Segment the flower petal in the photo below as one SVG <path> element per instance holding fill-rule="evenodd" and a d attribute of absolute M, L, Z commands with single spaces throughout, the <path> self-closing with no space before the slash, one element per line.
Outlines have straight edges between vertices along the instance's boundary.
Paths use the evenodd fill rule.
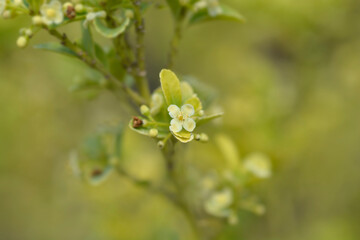
<path fill-rule="evenodd" d="M 183 125 L 182 127 L 183 123 L 177 119 L 175 118 L 176 119 L 172 119 L 170 123 L 170 131 L 171 131 L 176 133 L 181 131 L 183 127 Z"/>
<path fill-rule="evenodd" d="M 189 117 L 193 115 L 194 115 L 195 111 L 193 106 L 190 104 L 184 104 L 181 108 L 181 112 L 187 116 Z"/>
<path fill-rule="evenodd" d="M 60 2 L 58 1 L 52 1 L 49 5 L 55 10 L 61 11 L 62 6 Z"/>
<path fill-rule="evenodd" d="M 195 129 L 196 125 L 196 123 L 192 118 L 188 118 L 184 121 L 183 125 L 184 129 L 190 132 L 191 132 Z"/>
<path fill-rule="evenodd" d="M 169 106 L 167 110 L 168 110 L 169 114 L 172 118 L 177 118 L 181 113 L 180 108 L 177 106 L 173 104 Z"/>
<path fill-rule="evenodd" d="M 56 19 L 55 17 L 54 20 L 53 20 L 55 24 L 60 24 L 63 20 L 63 14 L 64 13 L 61 12 L 57 13 Z"/>

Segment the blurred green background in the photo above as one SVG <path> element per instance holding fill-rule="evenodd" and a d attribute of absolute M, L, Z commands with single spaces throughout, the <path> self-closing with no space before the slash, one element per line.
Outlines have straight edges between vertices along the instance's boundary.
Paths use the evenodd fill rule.
<path fill-rule="evenodd" d="M 241 156 L 253 151 L 262 151 L 270 156 L 274 165 L 274 177 L 258 186 L 258 193 L 267 207 L 267 215 L 260 217 L 244 213 L 238 226 L 227 227 L 222 239 L 271 240 L 360 240 L 360 146 L 360 2 L 356 0 L 305 0 L 301 1 L 281 0 L 223 0 L 238 9 L 248 19 L 246 24 L 222 22 L 206 23 L 191 27 L 185 32 L 175 70 L 179 74 L 192 75 L 216 88 L 219 93 L 218 103 L 226 112 L 221 125 L 209 126 L 207 130 L 210 138 L 221 132 L 225 132 L 235 139 Z M 105 93 L 91 102 L 77 94 L 69 93 L 68 89 L 74 76 L 84 71 L 83 64 L 69 58 L 28 48 L 22 51 L 15 46 L 19 28 L 29 25 L 27 17 L 9 21 L 0 20 L 0 240 L 115 239 L 133 240 L 142 239 L 191 239 L 191 231 L 180 213 L 162 199 L 142 191 L 116 175 L 99 187 L 88 186 L 74 177 L 68 167 L 68 153 L 90 132 L 100 125 L 120 121 L 128 121 L 129 117 L 113 96 Z M 158 72 L 165 66 L 172 25 L 168 10 L 151 9 L 147 14 L 147 60 L 153 88 L 158 85 Z M 130 172 L 142 178 L 156 179 L 162 172 L 162 161 L 153 141 L 128 131 L 126 135 L 125 163 Z M 218 157 L 209 153 L 216 143 L 188 145 L 187 158 L 206 167 L 206 159 Z M 39 34 L 31 44 L 50 40 L 45 34 Z M 67 29 L 76 35 L 78 25 Z M 135 144 L 141 151 L 133 151 Z"/>

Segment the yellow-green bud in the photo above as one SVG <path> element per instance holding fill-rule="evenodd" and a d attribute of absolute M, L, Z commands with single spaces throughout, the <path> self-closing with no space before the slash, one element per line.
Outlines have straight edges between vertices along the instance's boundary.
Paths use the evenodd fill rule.
<path fill-rule="evenodd" d="M 157 137 L 158 133 L 158 130 L 153 128 L 154 129 L 150 129 L 149 133 L 150 137 Z"/>
<path fill-rule="evenodd" d="M 125 11 L 125 16 L 128 18 L 132 19 L 134 16 L 134 12 L 132 10 L 128 9 Z"/>
<path fill-rule="evenodd" d="M 27 46 L 28 40 L 26 37 L 22 36 L 21 36 L 17 39 L 16 43 L 19 48 L 23 48 Z"/>
<path fill-rule="evenodd" d="M 203 142 L 208 142 L 209 140 L 209 138 L 207 134 L 203 133 L 201 133 L 200 136 L 200 141 Z"/>
<path fill-rule="evenodd" d="M 35 25 L 42 25 L 43 23 L 42 17 L 38 15 L 34 16 L 32 18 L 32 23 Z"/>
<path fill-rule="evenodd" d="M 29 37 L 33 35 L 33 33 L 31 29 L 30 28 L 26 28 L 28 29 L 24 29 L 26 30 L 24 31 L 25 35 Z"/>
<path fill-rule="evenodd" d="M 200 139 L 201 135 L 199 134 L 195 134 L 194 138 L 195 138 L 196 141 L 200 141 Z"/>
<path fill-rule="evenodd" d="M 67 11 L 68 7 L 73 7 L 73 3 L 69 2 L 67 2 L 63 4 L 63 11 Z"/>
<path fill-rule="evenodd" d="M 76 4 L 75 7 L 75 11 L 78 12 L 83 12 L 84 10 L 84 6 L 83 5 L 79 3 L 80 4 Z"/>
<path fill-rule="evenodd" d="M 204 115 L 204 111 L 202 110 L 200 110 L 198 114 L 199 116 L 203 116 Z"/>
<path fill-rule="evenodd" d="M 163 141 L 159 141 L 157 144 L 157 145 L 160 149 L 164 148 L 165 144 Z"/>
<path fill-rule="evenodd" d="M 140 110 L 141 114 L 147 116 L 145 115 L 149 115 L 150 111 L 149 107 L 145 105 L 141 105 Z"/>

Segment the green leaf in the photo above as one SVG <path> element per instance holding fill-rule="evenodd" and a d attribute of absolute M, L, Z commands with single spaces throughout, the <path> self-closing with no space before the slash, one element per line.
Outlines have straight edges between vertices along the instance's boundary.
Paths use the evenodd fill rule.
<path fill-rule="evenodd" d="M 92 185 L 96 186 L 99 185 L 105 181 L 110 175 L 113 171 L 114 170 L 113 166 L 108 166 L 101 170 L 97 170 L 100 172 L 98 172 L 94 170 L 91 175 L 89 179 L 89 183 Z"/>
<path fill-rule="evenodd" d="M 85 28 L 82 23 L 81 26 L 82 34 L 82 38 L 81 45 L 84 51 L 86 51 L 87 54 L 92 57 L 94 56 L 94 43 L 91 32 L 89 27 Z"/>
<path fill-rule="evenodd" d="M 196 93 L 197 95 L 201 100 L 202 105 L 203 109 L 205 109 L 209 107 L 216 98 L 218 94 L 216 89 L 208 85 L 203 82 L 201 82 L 195 78 L 191 76 L 185 76 L 184 78 L 186 82 L 190 82 L 189 83 L 192 87 Z"/>
<path fill-rule="evenodd" d="M 59 43 L 55 43 L 51 42 L 52 43 L 44 43 L 35 45 L 34 48 L 37 49 L 45 50 L 54 52 L 62 54 L 69 56 L 75 57 L 79 57 L 78 56 L 75 52 Z"/>
<path fill-rule="evenodd" d="M 201 109 L 202 111 L 202 104 L 200 100 L 195 93 L 192 97 L 187 100 L 184 104 L 190 104 L 194 107 L 195 113 L 198 113 Z"/>
<path fill-rule="evenodd" d="M 126 29 L 130 22 L 130 19 L 128 18 L 125 19 L 123 23 L 119 26 L 115 28 L 111 28 L 107 27 L 101 19 L 97 18 L 94 21 L 94 25 L 97 32 L 101 34 L 103 36 L 107 38 L 114 38 L 123 33 Z"/>
<path fill-rule="evenodd" d="M 101 128 L 94 134 L 90 136 L 84 141 L 79 150 L 71 154 L 70 163 L 74 173 L 92 185 L 98 185 L 101 183 L 111 174 L 121 158 L 121 146 L 124 128 L 121 124 L 117 126 L 105 126 Z"/>
<path fill-rule="evenodd" d="M 209 116 L 204 116 L 199 118 L 196 123 L 198 127 L 199 126 L 202 125 L 214 119 L 221 117 L 224 114 L 222 113 L 216 113 L 218 114 L 207 115 Z"/>
<path fill-rule="evenodd" d="M 95 55 L 98 60 L 105 66 L 108 66 L 108 60 L 107 55 L 104 50 L 99 44 L 95 43 L 94 45 Z"/>
<path fill-rule="evenodd" d="M 180 82 L 176 75 L 171 70 L 163 69 L 160 73 L 160 78 L 161 86 L 167 105 L 176 104 L 174 105 L 181 106 L 182 102 L 182 95 L 181 91 Z"/>
<path fill-rule="evenodd" d="M 202 9 L 192 15 L 189 20 L 189 24 L 192 24 L 204 22 L 214 20 L 225 20 L 230 21 L 245 22 L 245 18 L 236 10 L 228 6 L 221 4 L 220 3 L 221 12 L 215 16 L 210 16 L 207 8 L 203 9 Z"/>
<path fill-rule="evenodd" d="M 182 81 L 180 84 L 181 88 L 182 96 L 182 101 L 183 103 L 194 95 L 194 93 L 193 89 L 189 83 L 187 82 Z"/>
<path fill-rule="evenodd" d="M 193 140 L 194 138 L 194 137 L 193 133 L 191 133 L 183 129 L 183 130 L 177 133 L 173 132 L 171 132 L 176 139 L 183 143 L 187 143 Z"/>

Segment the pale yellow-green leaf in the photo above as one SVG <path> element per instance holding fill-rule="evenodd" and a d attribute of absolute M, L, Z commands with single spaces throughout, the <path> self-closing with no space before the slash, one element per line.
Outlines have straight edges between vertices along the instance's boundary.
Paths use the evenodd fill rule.
<path fill-rule="evenodd" d="M 202 104 L 200 100 L 195 93 L 191 98 L 187 99 L 187 101 L 183 104 L 190 104 L 194 107 L 195 111 L 195 113 L 198 113 L 201 109 L 202 111 Z"/>
<path fill-rule="evenodd" d="M 203 125 L 204 124 L 214 119 L 221 117 L 224 114 L 222 113 L 217 113 L 215 114 L 209 115 L 198 118 L 197 122 L 197 126 Z"/>
<path fill-rule="evenodd" d="M 177 133 L 172 132 L 172 133 L 176 139 L 177 139 L 181 142 L 183 143 L 187 143 L 193 140 L 194 138 L 193 134 L 185 130 L 183 130 Z"/>
<path fill-rule="evenodd" d="M 160 79 L 161 85 L 163 92 L 167 105 L 176 104 L 174 105 L 181 106 L 182 98 L 180 83 L 180 82 L 176 75 L 171 70 L 163 69 L 160 73 Z"/>
<path fill-rule="evenodd" d="M 181 82 L 180 84 L 182 95 L 182 102 L 185 103 L 188 99 L 192 97 L 194 93 L 193 89 L 189 83 L 187 82 Z"/>

